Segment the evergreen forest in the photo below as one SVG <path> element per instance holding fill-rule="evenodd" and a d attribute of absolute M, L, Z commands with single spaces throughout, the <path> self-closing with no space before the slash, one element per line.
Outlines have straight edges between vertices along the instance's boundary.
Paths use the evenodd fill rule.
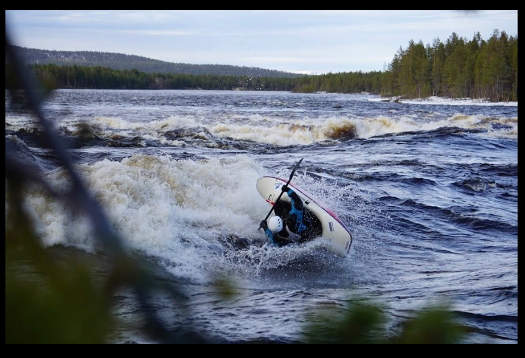
<path fill-rule="evenodd" d="M 492 101 L 518 101 L 518 38 L 495 30 L 488 40 L 483 40 L 478 32 L 469 40 L 454 33 L 443 43 L 437 37 L 432 45 L 419 42 L 410 41 L 407 48 L 400 47 L 390 64 L 385 64 L 384 71 L 330 73 L 321 75 L 285 76 L 275 76 L 254 75 L 237 71 L 235 75 L 173 73 L 140 71 L 136 69 L 116 69 L 99 65 L 89 66 L 85 65 L 29 62 L 31 68 L 47 87 L 54 88 L 131 89 L 195 89 L 218 90 L 257 90 L 274 91 L 358 93 L 366 92 L 389 97 L 420 98 L 431 96 L 455 98 L 465 98 L 488 99 Z M 6 88 L 14 85 L 6 75 Z M 10 73 L 6 67 L 6 74 Z"/>
<path fill-rule="evenodd" d="M 444 44 L 437 38 L 432 45 L 424 46 L 422 42 L 417 43 L 410 41 L 408 48 L 399 50 L 383 75 L 381 91 L 383 95 L 403 96 L 411 98 L 417 98 L 433 96 L 456 98 L 484 98 L 494 101 L 517 101 L 518 73 L 518 42 L 517 37 L 508 36 L 505 32 L 495 30 L 492 35 L 487 41 L 483 40 L 478 31 L 470 41 L 459 37 L 454 32 Z"/>

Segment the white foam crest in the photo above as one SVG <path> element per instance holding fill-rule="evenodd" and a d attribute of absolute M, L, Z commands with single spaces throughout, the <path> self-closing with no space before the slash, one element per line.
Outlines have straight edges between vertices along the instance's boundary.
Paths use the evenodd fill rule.
<path fill-rule="evenodd" d="M 378 96 L 376 97 L 368 98 L 369 101 L 379 102 L 386 101 L 393 101 L 406 104 L 414 104 L 437 105 L 455 105 L 462 106 L 466 105 L 483 106 L 518 106 L 518 101 L 496 102 L 492 102 L 487 99 L 458 98 L 452 98 L 432 96 L 424 98 L 408 99 L 404 99 L 401 97 L 382 97 Z"/>
<path fill-rule="evenodd" d="M 427 131 L 447 127 L 456 127 L 466 129 L 481 130 L 486 130 L 488 135 L 496 136 L 517 137 L 517 118 L 497 118 L 471 115 L 456 114 L 448 118 L 437 120 L 431 120 L 406 116 L 398 118 L 386 117 L 368 118 L 358 121 L 354 121 L 356 128 L 356 135 L 360 138 L 368 138 L 388 134 L 397 134 L 407 132 Z M 501 126 L 505 126 L 502 130 Z"/>
<path fill-rule="evenodd" d="M 499 137 L 511 137 L 517 138 L 518 130 L 518 121 L 517 117 L 510 118 L 504 117 L 496 118 L 498 117 L 490 117 L 471 115 L 466 115 L 458 113 L 447 120 L 452 124 L 452 125 L 468 129 L 484 129 L 487 131 L 487 135 Z"/>
<path fill-rule="evenodd" d="M 39 236 L 44 246 L 52 246 L 56 244 L 72 245 L 90 252 L 95 250 L 95 245 L 91 228 L 85 217 L 74 212 L 61 201 L 58 201 L 52 198 L 37 185 L 31 185 L 27 191 L 24 202 L 24 206 L 29 214 L 33 219 L 35 231 Z M 62 169 L 57 169 L 48 174 L 46 178 L 56 190 L 64 192 L 68 190 L 70 185 L 67 177 Z"/>
<path fill-rule="evenodd" d="M 288 124 L 280 124 L 272 127 L 259 125 L 246 125 L 218 124 L 210 128 L 210 132 L 215 136 L 221 138 L 231 138 L 239 140 L 245 140 L 282 146 L 295 145 L 306 145 L 326 139 L 317 129 L 307 126 L 296 126 Z"/>
<path fill-rule="evenodd" d="M 149 126 L 152 130 L 159 131 L 166 131 L 175 129 L 197 127 L 203 124 L 201 122 L 198 117 L 192 116 L 169 116 L 168 118 L 161 120 L 153 121 L 149 123 L 143 124 L 147 127 Z"/>
<path fill-rule="evenodd" d="M 394 118 L 381 116 L 376 118 L 366 118 L 355 122 L 356 127 L 357 137 L 362 138 L 368 138 L 388 134 L 394 134 L 409 131 L 416 131 L 421 129 L 420 126 L 413 119 L 406 117 L 395 119 Z"/>
<path fill-rule="evenodd" d="M 82 165 L 80 169 L 95 196 L 102 204 L 115 229 L 119 232 L 128 246 L 134 249 L 166 261 L 169 267 L 176 268 L 178 275 L 204 279 L 203 272 L 209 271 L 210 263 L 208 256 L 216 254 L 217 238 L 233 234 L 243 237 L 265 236 L 263 232 L 257 230 L 260 219 L 266 215 L 268 206 L 260 197 L 254 185 L 262 170 L 251 158 L 244 156 L 227 159 L 213 159 L 201 161 L 183 160 L 176 161 L 166 157 L 137 155 L 125 159 L 120 162 L 105 160 L 89 165 Z M 88 250 L 95 250 L 93 233 L 85 220 L 70 213 L 68 208 L 42 194 L 39 189 L 30 191 L 26 206 L 38 223 L 38 230 L 46 247 L 56 244 L 72 245 Z M 61 169 L 48 174 L 48 178 L 55 186 L 66 188 L 69 184 Z"/>
<path fill-rule="evenodd" d="M 96 116 L 84 123 L 101 132 L 105 130 L 112 131 L 134 131 L 138 134 L 152 135 L 158 132 L 165 132 L 171 130 L 183 128 L 190 128 L 200 124 L 196 122 L 196 118 L 192 116 L 171 116 L 165 119 L 145 122 L 146 121 L 132 121 L 119 117 Z M 80 124 L 76 119 L 70 119 L 63 122 L 70 127 Z"/>
<path fill-rule="evenodd" d="M 488 133 L 496 135 L 512 135 L 517 133 L 517 119 L 501 118 L 489 118 L 473 115 L 465 116 L 457 113 L 453 117 L 436 120 L 414 116 L 404 116 L 400 117 L 380 116 L 373 118 L 329 117 L 321 117 L 314 120 L 306 118 L 292 122 L 277 123 L 267 120 L 257 123 L 242 124 L 222 123 L 210 127 L 210 133 L 217 137 L 251 141 L 281 146 L 298 145 L 306 145 L 329 140 L 344 140 L 354 138 L 369 138 L 382 135 L 433 130 L 440 128 L 453 126 L 468 129 L 485 129 Z M 499 128 L 495 129 L 493 124 L 502 124 L 513 128 L 506 130 Z"/>
<path fill-rule="evenodd" d="M 113 117 L 97 116 L 93 118 L 93 125 L 97 126 L 101 126 L 105 128 L 113 129 L 130 130 L 128 129 L 135 130 L 143 125 L 136 122 L 130 122 L 126 120 L 119 117 Z"/>
<path fill-rule="evenodd" d="M 323 238 L 318 238 L 300 245 L 290 245 L 283 247 L 277 247 L 269 244 L 265 244 L 261 246 L 253 245 L 243 250 L 233 250 L 225 253 L 225 257 L 231 262 L 235 262 L 236 271 L 250 278 L 263 272 L 264 271 L 287 266 L 310 255 L 316 255 L 323 251 L 330 252 L 333 257 L 338 257 L 337 253 L 333 252 L 333 248 L 328 240 Z"/>

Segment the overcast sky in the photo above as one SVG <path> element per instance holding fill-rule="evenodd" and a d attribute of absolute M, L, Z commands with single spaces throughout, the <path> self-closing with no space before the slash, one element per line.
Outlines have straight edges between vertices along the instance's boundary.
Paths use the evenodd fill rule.
<path fill-rule="evenodd" d="M 169 62 L 199 64 L 225 64 L 313 74 L 359 71 L 382 71 L 385 65 L 390 63 L 400 47 L 406 49 L 410 40 L 431 44 L 438 37 L 444 44 L 453 32 L 469 41 L 478 30 L 484 40 L 488 40 L 495 30 L 504 31 L 510 36 L 517 36 L 518 10 L 275 10 L 6 10 L 6 24 L 15 44 L 25 47 L 50 50 L 112 52 L 143 56 Z"/>

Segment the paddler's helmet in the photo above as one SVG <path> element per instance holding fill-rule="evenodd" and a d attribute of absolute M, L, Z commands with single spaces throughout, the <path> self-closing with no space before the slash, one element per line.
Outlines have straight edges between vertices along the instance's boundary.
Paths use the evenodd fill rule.
<path fill-rule="evenodd" d="M 283 220 L 278 216 L 273 216 L 268 222 L 268 227 L 273 233 L 280 232 L 283 228 Z"/>

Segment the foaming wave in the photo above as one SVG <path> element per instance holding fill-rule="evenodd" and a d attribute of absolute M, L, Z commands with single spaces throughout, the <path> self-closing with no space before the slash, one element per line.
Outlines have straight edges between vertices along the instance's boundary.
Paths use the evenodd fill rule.
<path fill-rule="evenodd" d="M 288 267 L 287 275 L 294 269 L 300 270 L 303 273 L 310 269 L 315 272 L 320 272 L 320 266 L 329 267 L 341 259 L 334 251 L 328 239 L 321 238 L 316 239 L 300 245 L 291 245 L 279 248 L 268 244 L 256 245 L 252 245 L 245 249 L 239 250 L 232 249 L 224 252 L 224 257 L 228 262 L 230 267 L 241 273 L 248 275 L 258 275 L 264 272 L 282 267 Z"/>
<path fill-rule="evenodd" d="M 355 122 L 357 138 L 368 138 L 382 135 L 433 131 L 452 127 L 496 137 L 517 138 L 517 118 L 499 118 L 471 115 L 455 114 L 454 116 L 443 119 L 435 120 L 407 117 L 393 118 L 395 117 L 386 117 L 368 118 Z"/>
<path fill-rule="evenodd" d="M 118 139 L 127 142 L 124 138 L 141 138 L 147 141 L 150 145 L 157 141 L 158 144 L 180 146 L 183 142 L 204 141 L 211 143 L 224 139 L 242 141 L 248 141 L 281 146 L 308 145 L 320 142 L 337 140 L 338 141 L 356 138 L 367 138 L 386 134 L 417 130 L 421 130 L 421 126 L 410 120 L 385 117 L 363 119 L 346 117 L 331 117 L 291 119 L 287 119 L 257 115 L 253 115 L 246 118 L 231 117 L 227 118 L 207 118 L 199 116 L 171 116 L 162 120 L 147 122 L 141 122 L 127 121 L 121 118 L 103 117 L 96 117 L 88 124 L 75 123 L 70 125 L 68 132 L 74 135 L 81 135 L 86 133 L 86 126 L 89 126 L 89 137 L 95 136 L 112 140 Z"/>
<path fill-rule="evenodd" d="M 359 138 L 365 139 L 381 136 L 434 131 L 446 128 L 457 128 L 481 135 L 510 138 L 517 138 L 517 118 L 502 118 L 457 114 L 450 117 L 419 118 L 415 115 L 401 116 L 354 117 L 350 115 L 290 118 L 278 116 L 268 116 L 257 114 L 245 116 L 233 116 L 219 115 L 215 117 L 199 114 L 170 116 L 162 120 L 144 121 L 130 121 L 120 118 L 98 116 L 87 122 L 80 123 L 74 120 L 63 123 L 62 132 L 78 146 L 98 145 L 111 146 L 177 146 L 194 145 L 208 147 L 243 147 L 247 142 L 278 146 L 301 146 L 324 142 L 343 141 Z M 23 128 L 17 131 L 19 136 L 27 136 L 27 131 Z M 15 125 L 9 125 L 5 128 L 16 130 L 20 126 L 20 122 Z"/>
<path fill-rule="evenodd" d="M 334 118 L 314 120 L 306 118 L 303 120 L 297 120 L 280 122 L 265 120 L 257 124 L 252 122 L 248 124 L 222 123 L 215 125 L 210 128 L 210 133 L 219 138 L 227 138 L 250 141 L 281 146 L 302 145 L 308 145 L 320 142 L 334 140 L 345 140 L 357 137 L 356 126 L 355 120 Z"/>
<path fill-rule="evenodd" d="M 517 117 L 512 118 L 502 117 L 489 117 L 470 115 L 457 114 L 448 119 L 452 124 L 461 128 L 472 129 L 484 129 L 488 135 L 499 137 L 517 138 L 518 132 L 518 122 Z"/>
<path fill-rule="evenodd" d="M 242 237 L 263 237 L 263 233 L 256 230 L 260 220 L 267 212 L 266 202 L 262 201 L 254 185 L 262 170 L 253 160 L 245 156 L 239 156 L 231 159 L 189 160 L 175 160 L 164 156 L 134 155 L 119 162 L 106 160 L 80 166 L 80 170 L 92 192 L 101 203 L 114 226 L 129 247 L 148 256 L 152 256 L 165 263 L 167 270 L 176 270 L 177 275 L 191 279 L 205 279 L 204 273 L 216 268 L 221 259 L 218 238 L 232 234 Z M 25 205 L 36 223 L 36 229 L 46 247 L 60 244 L 77 247 L 89 251 L 97 251 L 93 233 L 87 221 L 81 216 L 73 213 L 61 203 L 51 199 L 36 187 L 29 191 Z M 63 170 L 58 169 L 48 174 L 47 179 L 60 190 L 67 190 L 71 183 Z"/>
<path fill-rule="evenodd" d="M 459 114 L 447 119 L 432 120 L 409 117 L 394 117 L 382 116 L 371 118 L 329 117 L 325 118 L 307 119 L 299 121 L 280 123 L 265 122 L 264 125 L 251 123 L 242 125 L 227 123 L 223 123 L 212 126 L 209 132 L 216 137 L 252 141 L 281 146 L 298 145 L 307 145 L 332 140 L 343 141 L 356 138 L 370 138 L 379 136 L 396 134 L 433 131 L 441 128 L 456 127 L 471 131 L 486 133 L 493 136 L 517 137 L 517 119 L 509 118 L 491 118 L 475 116 L 467 116 Z"/>
<path fill-rule="evenodd" d="M 102 205 L 113 226 L 130 249 L 149 257 L 179 278 L 202 282 L 209 280 L 211 274 L 225 271 L 251 275 L 283 266 L 308 256 L 330 251 L 330 245 L 322 238 L 301 246 L 282 250 L 269 245 L 264 233 L 257 229 L 260 221 L 268 212 L 268 205 L 260 196 L 254 184 L 259 177 L 268 173 L 248 156 L 240 155 L 230 158 L 188 159 L 176 160 L 166 156 L 144 155 L 134 155 L 118 161 L 103 160 L 93 163 L 79 165 L 79 170 L 91 191 Z M 98 247 L 90 224 L 84 216 L 70 211 L 69 207 L 49 197 L 36 185 L 29 190 L 24 204 L 36 224 L 36 229 L 45 247 L 59 244 L 74 247 L 90 252 L 95 252 L 103 248 Z M 65 192 L 70 189 L 71 183 L 65 172 L 59 168 L 48 173 L 46 178 L 57 190 Z M 257 244 L 244 251 L 224 246 L 225 239 L 232 236 L 247 238 Z M 326 185 L 316 182 L 317 186 L 309 185 L 310 181 L 298 173 L 297 180 L 316 193 L 326 191 Z M 334 208 L 339 208 L 332 198 L 330 204 Z"/>

